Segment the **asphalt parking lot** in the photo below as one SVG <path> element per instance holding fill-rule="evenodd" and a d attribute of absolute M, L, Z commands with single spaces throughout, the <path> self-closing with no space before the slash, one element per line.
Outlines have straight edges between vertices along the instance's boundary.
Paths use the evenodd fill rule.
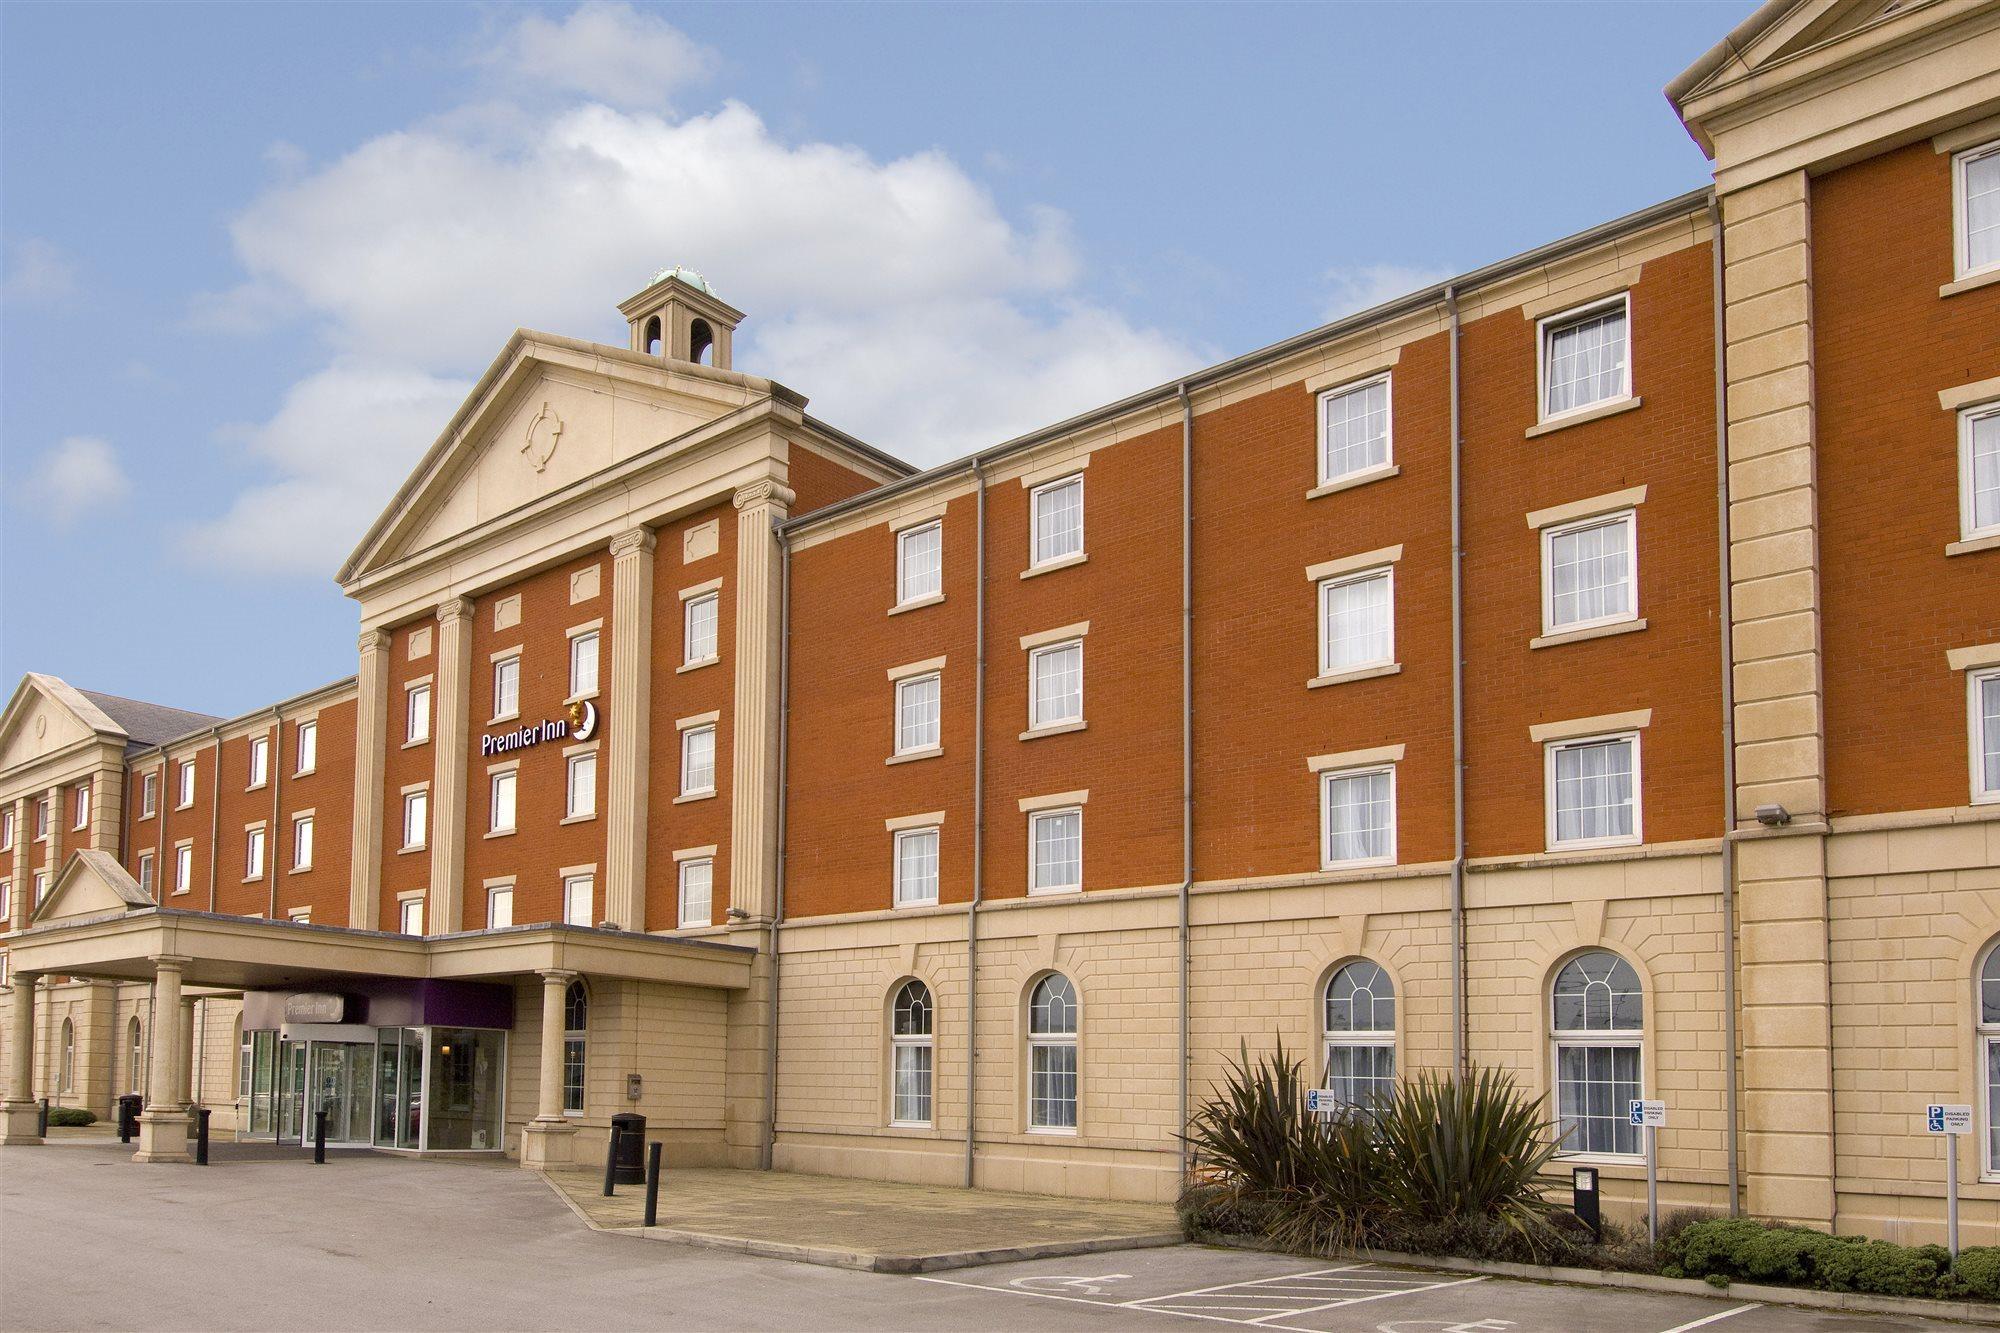
<path fill-rule="evenodd" d="M 0 1149 L 0 1327 L 7 1329 L 468 1329 L 988 1330 L 1166 1330 L 1202 1322 L 1311 1333 L 1534 1333 L 1540 1329 L 1652 1333 L 1963 1329 L 1963 1325 L 1849 1317 L 1712 1299 L 1552 1286 L 1186 1246 L 1031 1261 L 911 1277 L 819 1267 L 588 1230 L 537 1176 L 500 1163 L 418 1161 L 358 1151 L 318 1168 L 296 1155 L 245 1156 L 207 1168 L 137 1165 L 116 1143 Z"/>

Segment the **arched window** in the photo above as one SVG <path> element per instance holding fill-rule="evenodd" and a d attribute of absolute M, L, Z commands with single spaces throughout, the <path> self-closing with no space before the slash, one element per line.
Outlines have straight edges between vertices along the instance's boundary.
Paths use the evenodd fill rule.
<path fill-rule="evenodd" d="M 1393 1094 L 1395 1077 L 1395 994 L 1392 980 L 1380 964 L 1361 958 L 1341 966 L 1328 981 L 1324 994 L 1325 1084 L 1344 1106 L 1369 1109 L 1387 1100 Z"/>
<path fill-rule="evenodd" d="M 563 1109 L 566 1114 L 579 1114 L 584 1110 L 586 1036 L 588 1013 L 588 996 L 581 980 L 574 980 L 568 986 L 565 997 L 564 1015 L 563 1072 Z"/>
<path fill-rule="evenodd" d="M 61 1026 L 60 1059 L 58 1074 L 58 1091 L 66 1093 L 72 1090 L 73 1084 L 75 1049 L 73 1022 L 65 1017 Z"/>
<path fill-rule="evenodd" d="M 1551 995 L 1560 1143 L 1565 1153 L 1637 1155 L 1642 1152 L 1642 1131 L 1629 1122 L 1628 1103 L 1643 1096 L 1643 995 L 1639 977 L 1627 961 L 1608 951 L 1592 950 L 1570 960 L 1557 974 Z"/>
<path fill-rule="evenodd" d="M 1986 1108 L 1986 1171 L 2000 1173 L 2000 942 L 1988 952 L 1980 975 L 1978 1022 Z"/>
<path fill-rule="evenodd" d="M 128 1054 L 126 1069 L 129 1084 L 127 1092 L 143 1092 L 143 1069 L 144 1051 L 140 1019 L 135 1015 L 128 1022 L 127 1046 Z"/>
<path fill-rule="evenodd" d="M 691 322 L 689 330 L 689 360 L 699 364 L 708 365 L 713 363 L 714 336 L 706 320 L 697 319 Z"/>
<path fill-rule="evenodd" d="M 1060 973 L 1044 976 L 1032 990 L 1029 1008 L 1029 1128 L 1038 1130 L 1075 1131 L 1078 1123 L 1078 1003 L 1072 983 Z"/>
<path fill-rule="evenodd" d="M 644 352 L 650 355 L 658 355 L 661 349 L 661 320 L 656 316 L 647 320 L 643 334 Z"/>
<path fill-rule="evenodd" d="M 932 1123 L 933 1051 L 933 1003 L 929 991 L 920 981 L 910 980 L 900 988 L 895 998 L 892 1031 L 893 1061 L 892 1124 L 927 1127 Z"/>

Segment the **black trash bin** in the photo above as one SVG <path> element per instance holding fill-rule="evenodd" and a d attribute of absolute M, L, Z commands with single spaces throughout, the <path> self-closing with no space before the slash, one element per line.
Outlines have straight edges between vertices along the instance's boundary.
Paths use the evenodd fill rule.
<path fill-rule="evenodd" d="M 615 1142 L 613 1178 L 617 1184 L 643 1184 L 645 1179 L 646 1117 L 635 1113 L 621 1113 L 611 1117 L 611 1129 Z"/>
<path fill-rule="evenodd" d="M 117 1116 L 118 1130 L 121 1141 L 128 1142 L 137 1136 L 139 1131 L 139 1120 L 143 1105 L 143 1097 L 136 1093 L 121 1094 L 117 1099 Z"/>

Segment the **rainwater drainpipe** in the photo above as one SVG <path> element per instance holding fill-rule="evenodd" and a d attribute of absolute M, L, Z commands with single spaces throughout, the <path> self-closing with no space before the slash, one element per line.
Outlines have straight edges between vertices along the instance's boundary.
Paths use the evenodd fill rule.
<path fill-rule="evenodd" d="M 1189 1117 L 1190 1063 L 1191 886 L 1194 879 L 1192 669 L 1192 475 L 1193 413 L 1186 380 L 1176 386 L 1182 412 L 1181 479 L 1181 651 L 1182 831 L 1183 871 L 1178 892 L 1178 1071 L 1177 1135 L 1181 1138 L 1181 1164 L 1184 1178 L 1192 1169 L 1191 1153 L 1185 1137 Z"/>
<path fill-rule="evenodd" d="M 210 862 L 208 911 L 214 914 L 218 909 L 217 900 L 219 865 L 219 825 L 221 769 L 220 732 L 218 727 L 211 730 L 212 746 L 215 759 L 211 785 L 211 831 L 209 855 Z M 150 1047 L 150 1034 L 147 1039 Z"/>
<path fill-rule="evenodd" d="M 1452 973 L 1451 983 L 1453 1071 L 1461 1077 L 1468 1072 L 1467 961 L 1465 914 L 1466 832 L 1464 712 L 1463 545 L 1462 516 L 1462 427 L 1460 381 L 1460 313 L 1456 286 L 1448 285 L 1445 292 L 1449 331 L 1451 597 L 1453 784 L 1453 855 L 1450 878 Z"/>
<path fill-rule="evenodd" d="M 787 534 L 780 526 L 772 532 L 780 548 L 780 646 L 778 744 L 776 814 L 776 860 L 773 913 L 767 930 L 770 959 L 769 1004 L 765 1081 L 766 1110 L 764 1140 L 760 1157 L 762 1170 L 770 1171 L 774 1164 L 777 1108 L 779 1017 L 779 932 L 785 914 L 787 874 L 787 797 L 791 623 L 790 608 L 791 576 L 791 549 Z"/>
<path fill-rule="evenodd" d="M 985 605 L 987 588 L 986 518 L 987 495 L 986 478 L 981 461 L 975 457 L 972 467 L 975 480 L 975 622 L 972 871 L 972 895 L 967 907 L 966 1036 L 966 1108 L 963 1183 L 967 1189 L 975 1187 L 976 1117 L 977 913 L 983 899 L 983 867 L 985 816 L 984 796 L 986 641 Z"/>
<path fill-rule="evenodd" d="M 271 788 L 271 811 L 265 843 L 264 870 L 268 883 L 268 901 L 267 918 L 276 921 L 278 909 L 278 882 L 279 826 L 281 815 L 281 790 L 283 778 L 283 714 L 275 707 L 272 711 L 272 736 L 267 777 Z"/>
<path fill-rule="evenodd" d="M 1730 1216 L 1740 1215 L 1739 1104 L 1736 933 L 1736 857 L 1734 840 L 1736 768 L 1734 759 L 1732 606 L 1731 602 L 1730 499 L 1727 444 L 1727 396 L 1724 285 L 1723 223 L 1718 197 L 1711 192 L 1709 208 L 1712 231 L 1712 282 L 1719 589 L 1718 613 L 1721 662 L 1721 726 L 1724 820 L 1721 856 L 1724 994 L 1726 1165 Z"/>

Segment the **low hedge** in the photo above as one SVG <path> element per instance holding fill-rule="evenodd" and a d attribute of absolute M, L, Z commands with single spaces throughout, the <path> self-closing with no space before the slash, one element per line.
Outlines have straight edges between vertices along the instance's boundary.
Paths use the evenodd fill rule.
<path fill-rule="evenodd" d="M 1806 1228 L 1771 1224 L 1740 1218 L 1719 1218 L 1692 1223 L 1661 1240 L 1658 1269 L 1664 1276 L 1702 1278 L 1718 1286 L 1738 1281 L 1904 1297 L 2000 1300 L 2000 1246 L 1963 1249 L 1955 1271 L 1946 1248 L 1936 1245 L 1906 1246 L 1854 1236 L 1835 1236 Z"/>
<path fill-rule="evenodd" d="M 49 1109 L 48 1122 L 51 1127 L 82 1127 L 96 1123 L 98 1117 L 91 1111 L 85 1108 L 56 1106 Z"/>

